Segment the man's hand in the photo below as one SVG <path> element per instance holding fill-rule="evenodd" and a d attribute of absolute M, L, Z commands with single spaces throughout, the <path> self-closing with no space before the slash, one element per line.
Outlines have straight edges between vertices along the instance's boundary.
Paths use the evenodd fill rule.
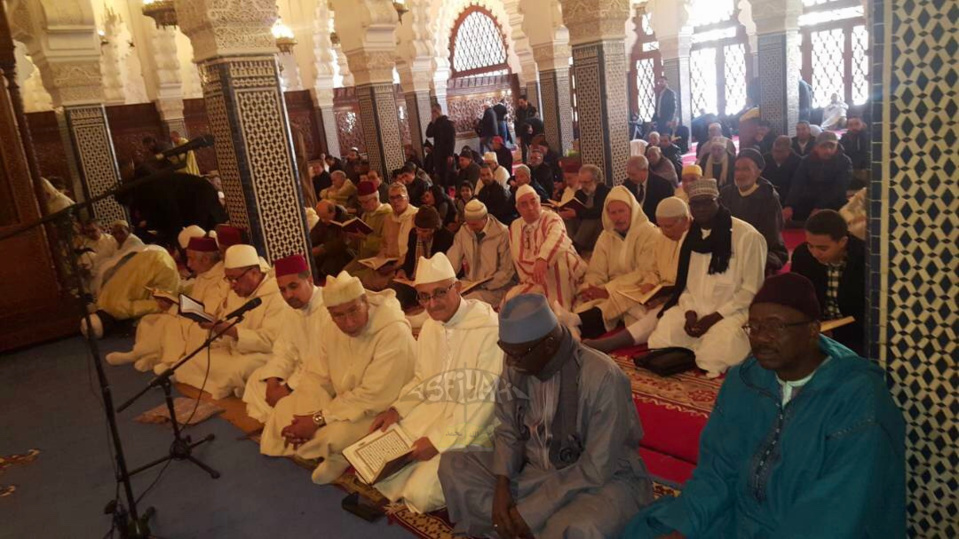
<path fill-rule="evenodd" d="M 291 394 L 291 392 L 287 386 L 278 378 L 271 378 L 267 380 L 266 397 L 267 404 L 274 408 L 279 400 Z"/>
<path fill-rule="evenodd" d="M 645 294 L 649 293 L 652 289 L 654 289 L 656 285 L 651 283 L 646 283 L 639 286 L 639 290 L 641 294 Z"/>
<path fill-rule="evenodd" d="M 169 310 L 174 304 L 173 302 L 165 298 L 155 298 L 160 311 L 165 312 Z"/>
<path fill-rule="evenodd" d="M 212 330 L 213 334 L 218 334 L 230 325 L 230 322 L 220 321 L 215 323 L 205 322 L 199 323 L 200 327 L 206 330 Z M 237 329 L 235 325 L 221 334 L 236 339 L 237 337 Z"/>
<path fill-rule="evenodd" d="M 548 267 L 546 259 L 537 259 L 534 265 L 533 277 L 534 283 L 538 284 L 545 287 L 547 282 L 547 271 Z"/>
<path fill-rule="evenodd" d="M 698 338 L 706 334 L 711 327 L 724 318 L 717 312 L 698 319 L 694 320 L 692 324 L 689 323 L 689 318 L 687 312 L 687 320 L 686 331 L 690 336 Z"/>
<path fill-rule="evenodd" d="M 420 461 L 428 461 L 438 455 L 438 451 L 432 443 L 427 437 L 421 437 L 414 442 L 412 448 L 411 458 Z"/>
<path fill-rule="evenodd" d="M 378 429 L 384 432 L 393 424 L 399 422 L 400 417 L 397 411 L 392 407 L 387 410 L 379 414 L 375 417 L 370 429 L 370 433 Z"/>
<path fill-rule="evenodd" d="M 558 214 L 562 219 L 566 220 L 570 220 L 576 218 L 576 214 L 575 210 L 567 208 L 559 211 Z"/>
<path fill-rule="evenodd" d="M 284 437 L 287 444 L 292 444 L 295 449 L 313 438 L 318 429 L 311 415 L 295 415 L 293 420 L 289 426 L 282 428 L 281 435 Z"/>
<path fill-rule="evenodd" d="M 512 538 L 516 536 L 514 531 L 511 510 L 515 506 L 510 488 L 510 482 L 508 478 L 504 476 L 497 476 L 497 482 L 493 497 L 492 508 L 492 523 L 495 530 L 500 537 L 507 538 Z"/>
<path fill-rule="evenodd" d="M 388 263 L 378 269 L 377 272 L 381 275 L 388 275 L 395 272 L 396 264 L 394 263 Z"/>
<path fill-rule="evenodd" d="M 590 286 L 583 291 L 582 295 L 586 300 L 607 299 L 609 298 L 609 294 L 607 290 L 603 287 Z"/>
<path fill-rule="evenodd" d="M 689 336 L 696 337 L 700 336 L 696 332 L 696 325 L 698 321 L 698 314 L 694 311 L 686 311 L 685 315 L 685 319 L 684 330 Z"/>
<path fill-rule="evenodd" d="M 793 215 L 793 208 L 789 207 L 784 207 L 782 213 L 784 221 L 789 221 L 792 219 Z"/>

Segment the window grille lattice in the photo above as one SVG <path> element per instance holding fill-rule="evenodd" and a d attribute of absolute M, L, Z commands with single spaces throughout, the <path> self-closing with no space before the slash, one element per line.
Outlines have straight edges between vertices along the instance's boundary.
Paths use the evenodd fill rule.
<path fill-rule="evenodd" d="M 869 94 L 869 65 L 870 61 L 868 52 L 869 44 L 869 33 L 864 25 L 860 25 L 853 28 L 852 37 L 852 104 L 857 105 L 864 104 L 868 100 Z"/>
<path fill-rule="evenodd" d="M 709 47 L 691 51 L 690 71 L 691 75 L 691 97 L 694 116 L 704 113 L 718 113 L 717 96 L 716 55 L 716 48 Z"/>
<path fill-rule="evenodd" d="M 454 40 L 453 69 L 458 72 L 471 71 L 491 67 L 496 67 L 483 75 L 502 74 L 506 72 L 501 66 L 507 62 L 507 54 L 503 37 L 495 21 L 481 11 L 475 11 L 466 16 L 458 28 Z"/>
<path fill-rule="evenodd" d="M 641 25 L 643 33 L 648 36 L 651 36 L 655 33 L 651 25 L 650 14 L 643 12 L 641 19 Z"/>
<path fill-rule="evenodd" d="M 726 46 L 724 50 L 725 101 L 725 114 L 733 114 L 742 110 L 746 106 L 747 89 L 745 44 L 735 44 Z"/>
<path fill-rule="evenodd" d="M 811 42 L 812 86 L 815 90 L 813 107 L 823 107 L 830 103 L 831 94 L 836 93 L 842 98 L 845 94 L 845 88 L 843 79 L 844 65 L 843 59 L 844 47 L 844 34 L 841 28 L 811 32 Z"/>
<path fill-rule="evenodd" d="M 637 111 L 641 119 L 650 120 L 653 116 L 655 112 L 655 93 L 654 89 L 655 77 L 655 62 L 653 58 L 641 58 L 636 63 L 636 70 L 637 74 L 636 83 L 638 101 L 637 104 Z"/>

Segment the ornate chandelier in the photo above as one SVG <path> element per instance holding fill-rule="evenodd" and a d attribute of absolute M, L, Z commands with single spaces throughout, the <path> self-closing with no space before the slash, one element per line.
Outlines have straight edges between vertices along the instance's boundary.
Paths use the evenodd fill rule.
<path fill-rule="evenodd" d="M 144 0 L 142 11 L 144 15 L 154 19 L 157 28 L 166 27 L 173 27 L 177 26 L 177 16 L 173 0 Z"/>
<path fill-rule="evenodd" d="M 279 19 L 277 19 L 272 28 L 272 33 L 276 41 L 276 45 L 281 52 L 282 53 L 291 53 L 293 48 L 297 43 L 292 30 Z"/>

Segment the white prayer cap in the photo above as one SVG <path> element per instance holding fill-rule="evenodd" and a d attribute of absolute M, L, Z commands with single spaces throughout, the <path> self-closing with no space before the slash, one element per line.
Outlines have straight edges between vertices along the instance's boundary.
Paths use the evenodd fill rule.
<path fill-rule="evenodd" d="M 110 226 L 111 228 L 116 227 L 121 227 L 129 230 L 130 229 L 130 225 L 129 224 L 126 220 L 119 219 L 114 221 L 113 221 Z"/>
<path fill-rule="evenodd" d="M 483 161 L 488 162 L 492 162 L 498 164 L 498 160 L 497 156 L 495 152 L 486 152 L 483 156 Z"/>
<path fill-rule="evenodd" d="M 333 307 L 344 304 L 362 297 L 366 293 L 360 280 L 356 277 L 352 276 L 344 270 L 337 277 L 328 276 L 325 285 L 322 290 L 324 303 L 328 307 Z"/>
<path fill-rule="evenodd" d="M 630 156 L 644 156 L 648 143 L 644 140 L 640 139 L 630 140 Z"/>
<path fill-rule="evenodd" d="M 494 172 L 494 178 L 500 185 L 505 187 L 508 183 L 509 177 L 509 173 L 503 166 L 498 166 Z"/>
<path fill-rule="evenodd" d="M 189 244 L 190 239 L 197 237 L 203 237 L 207 234 L 202 228 L 196 225 L 190 225 L 190 226 L 183 228 L 178 235 L 178 243 L 182 249 L 186 249 Z"/>
<path fill-rule="evenodd" d="M 418 262 L 415 276 L 414 285 L 422 285 L 440 282 L 456 278 L 454 270 L 447 256 L 440 251 L 431 258 L 420 257 Z"/>
<path fill-rule="evenodd" d="M 680 198 L 674 196 L 663 199 L 658 205 L 656 209 L 656 216 L 659 217 L 669 218 L 678 217 L 689 217 L 689 212 L 688 205 Z"/>
<path fill-rule="evenodd" d="M 488 210 L 485 204 L 474 197 L 471 201 L 466 204 L 464 209 L 465 219 L 468 221 L 477 221 L 485 218 L 488 214 Z"/>
<path fill-rule="evenodd" d="M 306 208 L 305 213 L 308 227 L 311 231 L 319 221 L 318 213 L 312 208 Z"/>
<path fill-rule="evenodd" d="M 224 260 L 224 269 L 231 269 L 246 268 L 252 266 L 260 266 L 260 260 L 255 248 L 251 245 L 242 244 L 238 244 L 229 247 L 226 252 Z"/>
<path fill-rule="evenodd" d="M 536 196 L 538 200 L 538 196 L 534 188 L 527 184 L 521 186 L 517 189 L 515 199 L 517 203 L 525 196 L 530 194 Z"/>

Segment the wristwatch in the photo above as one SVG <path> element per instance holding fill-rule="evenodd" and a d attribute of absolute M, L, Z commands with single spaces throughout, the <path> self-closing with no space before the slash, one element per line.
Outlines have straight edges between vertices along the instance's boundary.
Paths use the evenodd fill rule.
<path fill-rule="evenodd" d="M 316 427 L 320 428 L 326 425 L 326 421 L 324 415 L 321 411 L 317 411 L 312 415 L 312 419 Z"/>

